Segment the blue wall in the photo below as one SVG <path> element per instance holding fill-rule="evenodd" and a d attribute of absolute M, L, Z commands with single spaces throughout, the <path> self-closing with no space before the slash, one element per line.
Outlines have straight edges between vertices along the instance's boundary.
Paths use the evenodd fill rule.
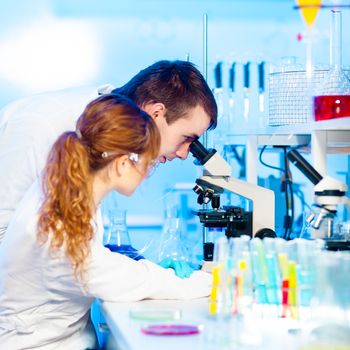
<path fill-rule="evenodd" d="M 256 61 L 263 59 L 273 64 L 279 64 L 281 56 L 296 56 L 301 63 L 305 58 L 305 44 L 297 40 L 297 34 L 306 32 L 299 14 L 294 8 L 293 0 L 240 0 L 201 0 L 148 0 L 119 1 L 115 0 L 28 0 L 15 2 L 1 1 L 0 6 L 0 107 L 13 99 L 33 93 L 79 85 L 92 85 L 110 82 L 117 86 L 124 83 L 142 68 L 160 59 L 184 59 L 186 54 L 202 70 L 202 15 L 207 12 L 209 19 L 209 84 L 213 83 L 212 69 L 218 60 L 243 62 L 247 60 Z M 200 172 L 192 164 L 192 158 L 184 162 L 175 161 L 160 168 L 137 192 L 134 197 L 119 199 L 121 205 L 128 208 L 130 217 L 143 215 L 153 217 L 156 223 L 163 215 L 164 191 L 178 182 L 193 182 Z M 314 50 L 315 63 L 328 63 L 329 11 L 321 10 L 316 24 Z M 350 50 L 349 10 L 343 12 L 343 59 L 345 64 L 349 64 Z M 330 172 L 334 173 L 338 170 L 346 171 L 346 164 L 342 162 L 344 169 L 335 166 L 340 160 L 331 160 Z M 268 170 L 262 168 L 261 173 L 268 175 Z"/>

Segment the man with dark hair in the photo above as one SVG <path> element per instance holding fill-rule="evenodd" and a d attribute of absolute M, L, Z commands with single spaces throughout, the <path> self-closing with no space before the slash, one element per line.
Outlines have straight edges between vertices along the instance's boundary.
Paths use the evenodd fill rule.
<path fill-rule="evenodd" d="M 164 163 L 175 158 L 186 159 L 191 142 L 202 135 L 206 130 L 215 128 L 217 121 L 217 108 L 213 94 L 201 74 L 192 63 L 181 61 L 159 61 L 140 72 L 122 87 L 115 89 L 109 85 L 97 89 L 85 88 L 67 90 L 36 95 L 13 102 L 4 108 L 0 114 L 0 242 L 13 213 L 26 191 L 39 175 L 45 163 L 49 151 L 53 143 L 62 132 L 69 130 L 74 130 L 76 121 L 88 103 L 102 94 L 112 92 L 127 96 L 133 100 L 154 119 L 161 133 L 161 144 L 159 158 L 160 162 Z"/>
<path fill-rule="evenodd" d="M 217 121 L 217 108 L 215 100 L 210 89 L 202 76 L 192 63 L 184 61 L 159 61 L 140 72 L 127 83 L 123 86 L 112 91 L 119 94 L 127 96 L 154 118 L 161 132 L 163 140 L 159 160 L 162 162 L 176 158 L 186 159 L 188 152 L 188 148 L 191 142 L 202 134 L 205 130 L 215 128 Z"/>

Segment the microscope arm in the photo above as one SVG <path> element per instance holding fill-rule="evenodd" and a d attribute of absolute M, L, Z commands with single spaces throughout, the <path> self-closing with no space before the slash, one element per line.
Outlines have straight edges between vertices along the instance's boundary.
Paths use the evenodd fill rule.
<path fill-rule="evenodd" d="M 261 229 L 270 229 L 275 231 L 275 200 L 273 191 L 241 180 L 230 177 L 214 176 L 202 176 L 200 179 L 219 187 L 248 199 L 252 201 L 253 205 L 252 212 L 252 221 L 253 229 L 252 236 L 255 236 Z"/>
<path fill-rule="evenodd" d="M 196 159 L 198 164 L 203 166 L 205 170 L 204 175 L 200 179 L 221 188 L 251 200 L 253 204 L 252 213 L 252 221 L 253 229 L 252 236 L 254 236 L 263 229 L 269 229 L 275 231 L 275 206 L 274 191 L 234 178 L 231 175 L 231 167 L 216 150 L 208 150 L 196 139 L 190 146 L 190 151 Z"/>

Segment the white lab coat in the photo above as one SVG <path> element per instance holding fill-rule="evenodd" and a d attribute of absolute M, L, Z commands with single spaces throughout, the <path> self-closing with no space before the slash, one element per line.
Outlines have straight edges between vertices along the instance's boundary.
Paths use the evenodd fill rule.
<path fill-rule="evenodd" d="M 166 299 L 187 299 L 208 296 L 210 289 L 210 275 L 203 272 L 194 272 L 189 279 L 179 279 L 171 269 L 164 269 L 146 260 L 135 261 L 125 256 L 111 252 L 102 245 L 103 226 L 99 209 L 95 218 L 95 236 L 91 244 L 91 254 L 87 266 L 86 285 L 81 284 L 74 278 L 72 269 L 68 260 L 62 252 L 53 255 L 48 252 L 47 245 L 39 246 L 36 241 L 37 212 L 40 205 L 41 190 L 39 181 L 36 181 L 28 191 L 15 213 L 0 248 L 0 339 L 1 349 L 83 349 L 93 347 L 95 339 L 89 325 L 89 309 L 94 298 L 110 301 L 137 301 L 145 298 Z"/>
<path fill-rule="evenodd" d="M 105 85 L 98 88 L 87 87 L 83 88 L 75 88 L 59 91 L 40 94 L 14 101 L 0 111 L 0 242 L 13 213 L 27 190 L 39 175 L 45 164 L 49 151 L 56 140 L 64 131 L 75 130 L 75 123 L 88 103 L 103 93 L 108 93 L 114 88 L 110 85 Z"/>

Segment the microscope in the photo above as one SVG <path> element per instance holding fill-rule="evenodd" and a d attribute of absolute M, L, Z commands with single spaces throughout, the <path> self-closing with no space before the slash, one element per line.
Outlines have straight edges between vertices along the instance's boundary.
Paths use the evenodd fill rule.
<path fill-rule="evenodd" d="M 350 208 L 350 199 L 346 196 L 347 186 L 343 183 L 331 177 L 327 176 L 323 177 L 301 156 L 299 152 L 292 148 L 287 154 L 288 159 L 311 181 L 314 186 L 315 203 L 313 204 L 314 210 L 310 212 L 306 219 L 307 224 L 312 228 L 312 233 L 310 238 L 314 239 L 319 238 L 325 240 L 327 250 L 350 250 L 350 241 L 346 239 L 337 236 L 334 227 L 334 219 L 336 218 L 338 205 L 345 204 Z"/>
<path fill-rule="evenodd" d="M 275 232 L 275 200 L 274 191 L 231 177 L 231 167 L 215 149 L 207 150 L 198 140 L 194 140 L 190 146 L 190 151 L 195 158 L 195 164 L 200 165 L 204 167 L 204 174 L 196 180 L 196 184 L 193 190 L 198 196 L 197 202 L 201 205 L 211 203 L 211 209 L 203 209 L 195 211 L 204 227 L 225 229 L 225 234 L 227 238 L 244 235 L 261 238 L 270 237 L 276 237 Z M 252 201 L 252 211 L 245 211 L 242 207 L 226 206 L 221 207 L 220 196 L 225 190 L 234 193 Z M 211 261 L 213 260 L 214 243 L 206 241 L 206 237 L 204 237 L 204 261 Z"/>

